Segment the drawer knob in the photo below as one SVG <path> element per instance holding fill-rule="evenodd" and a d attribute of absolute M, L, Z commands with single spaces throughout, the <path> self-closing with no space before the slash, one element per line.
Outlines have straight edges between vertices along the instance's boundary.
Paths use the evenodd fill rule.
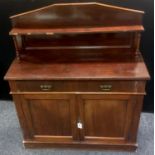
<path fill-rule="evenodd" d="M 112 89 L 112 85 L 100 85 L 101 92 L 102 91 L 110 91 Z"/>
<path fill-rule="evenodd" d="M 41 90 L 43 91 L 47 91 L 51 90 L 53 86 L 51 85 L 42 84 L 44 85 L 40 85 Z"/>

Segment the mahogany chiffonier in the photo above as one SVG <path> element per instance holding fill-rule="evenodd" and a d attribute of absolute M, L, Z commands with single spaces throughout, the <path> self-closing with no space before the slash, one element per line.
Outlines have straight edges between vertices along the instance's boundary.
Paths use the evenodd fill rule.
<path fill-rule="evenodd" d="M 9 69 L 5 77 L 9 82 L 17 113 L 23 133 L 24 143 L 25 147 L 67 147 L 90 148 L 133 150 L 137 149 L 137 144 L 136 140 L 141 110 L 145 93 L 145 87 L 146 81 L 150 78 L 139 49 L 140 39 L 140 35 L 143 30 L 142 22 L 143 12 L 141 11 L 124 8 L 98 3 L 68 3 L 64 4 L 56 4 L 17 15 L 11 17 L 13 28 L 10 33 L 13 37 L 16 49 L 16 57 Z"/>

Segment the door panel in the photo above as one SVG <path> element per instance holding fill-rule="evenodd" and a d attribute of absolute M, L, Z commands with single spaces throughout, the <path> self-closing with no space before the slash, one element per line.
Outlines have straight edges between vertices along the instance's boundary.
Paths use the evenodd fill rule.
<path fill-rule="evenodd" d="M 72 131 L 71 130 L 71 122 L 70 118 L 71 118 L 70 106 L 67 100 L 61 99 L 60 100 L 56 99 L 51 100 L 51 99 L 46 100 L 40 99 L 35 99 L 33 100 L 28 100 L 29 108 L 31 116 L 33 122 L 34 132 L 35 135 L 53 135 L 58 136 L 62 135 L 63 136 L 67 136 L 71 135 Z"/>
<path fill-rule="evenodd" d="M 59 140 L 57 139 L 64 140 L 70 140 L 75 139 L 77 138 L 77 134 L 75 129 L 76 113 L 76 104 L 72 95 L 60 95 L 62 94 L 57 95 L 53 95 L 49 94 L 51 95 L 24 95 L 23 106 L 24 111 L 27 119 L 27 123 L 29 124 L 29 128 L 30 132 L 31 133 L 33 138 L 35 138 L 39 140 Z"/>
<path fill-rule="evenodd" d="M 116 100 L 118 101 L 112 100 L 107 100 L 109 99 L 101 100 L 102 99 L 96 100 L 96 99 L 94 100 L 85 100 L 84 107 L 84 116 L 85 124 L 84 122 L 85 128 L 85 136 L 92 136 L 101 137 L 99 136 L 106 137 L 122 137 L 124 133 L 124 124 L 126 112 L 127 105 L 127 101 L 123 100 Z M 110 118 L 109 116 L 110 113 Z"/>
<path fill-rule="evenodd" d="M 131 109 L 132 104 L 131 103 L 130 96 L 124 95 L 79 95 L 78 99 L 79 101 L 80 117 L 80 121 L 81 121 L 83 125 L 83 129 L 80 130 L 81 136 L 81 140 L 85 140 L 114 141 L 121 141 L 126 139 L 131 118 L 132 108 Z"/>

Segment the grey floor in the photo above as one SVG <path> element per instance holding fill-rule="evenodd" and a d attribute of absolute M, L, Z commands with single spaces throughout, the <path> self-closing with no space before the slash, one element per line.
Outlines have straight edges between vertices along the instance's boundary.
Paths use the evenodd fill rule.
<path fill-rule="evenodd" d="M 0 101 L 0 155 L 153 155 L 154 143 L 153 138 L 154 140 L 154 135 L 153 126 L 154 114 L 144 113 L 141 116 L 140 126 L 138 135 L 138 139 L 139 147 L 136 152 L 132 153 L 128 152 L 100 151 L 85 150 L 67 149 L 36 149 L 38 150 L 32 149 L 24 149 L 24 148 L 21 142 L 22 142 L 22 137 L 21 132 L 17 118 L 15 110 L 14 105 L 12 102 L 4 101 Z"/>

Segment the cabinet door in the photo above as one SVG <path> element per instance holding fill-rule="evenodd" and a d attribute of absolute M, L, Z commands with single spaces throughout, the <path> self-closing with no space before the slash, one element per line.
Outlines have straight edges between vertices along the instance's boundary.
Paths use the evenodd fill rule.
<path fill-rule="evenodd" d="M 131 97 L 127 95 L 101 95 L 98 94 L 94 95 L 78 95 L 79 111 L 80 115 L 79 120 L 79 126 L 81 123 L 81 130 L 79 127 L 80 136 L 81 140 L 89 141 L 102 142 L 124 142 L 127 138 L 128 134 L 128 130 L 131 123 L 132 111 L 132 97 Z"/>
<path fill-rule="evenodd" d="M 74 96 L 70 95 L 58 94 L 53 95 L 55 94 L 46 95 L 48 94 L 42 95 L 44 94 L 38 95 L 33 95 L 35 94 L 31 95 L 22 95 L 21 98 L 22 103 L 22 107 L 26 120 L 27 125 L 28 127 L 27 132 L 29 132 L 29 139 L 44 142 L 44 141 L 53 142 L 69 142 L 73 140 L 74 139 L 78 139 L 78 138 L 75 127 L 76 127 L 76 105 L 75 101 Z"/>

